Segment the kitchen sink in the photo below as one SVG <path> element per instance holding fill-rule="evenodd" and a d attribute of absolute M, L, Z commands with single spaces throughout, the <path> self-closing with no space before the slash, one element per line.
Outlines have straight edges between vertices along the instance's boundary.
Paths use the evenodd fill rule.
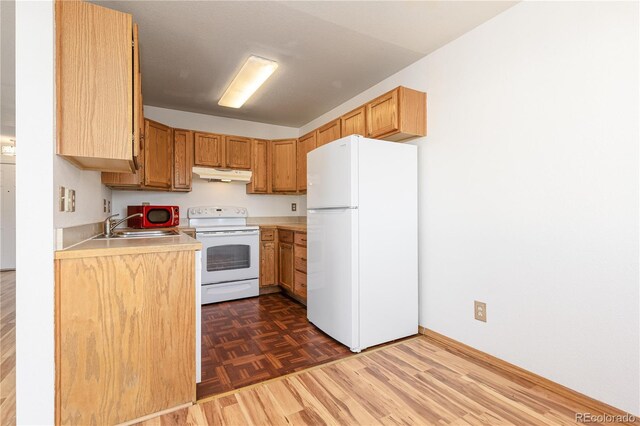
<path fill-rule="evenodd" d="M 136 238 L 148 238 L 165 237 L 176 236 L 180 234 L 180 232 L 176 230 L 172 230 L 157 230 L 123 231 L 114 231 L 110 237 L 102 235 L 96 238 L 100 239 L 105 239 Z"/>

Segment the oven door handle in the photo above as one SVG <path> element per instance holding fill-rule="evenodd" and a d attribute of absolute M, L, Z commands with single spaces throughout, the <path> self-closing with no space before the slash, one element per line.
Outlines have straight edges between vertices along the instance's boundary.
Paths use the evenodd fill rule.
<path fill-rule="evenodd" d="M 208 237 L 227 236 L 242 236 L 257 235 L 259 234 L 259 230 L 255 230 L 253 231 L 240 231 L 222 232 L 200 233 L 196 233 L 196 237 L 198 238 L 205 237 L 210 238 Z"/>

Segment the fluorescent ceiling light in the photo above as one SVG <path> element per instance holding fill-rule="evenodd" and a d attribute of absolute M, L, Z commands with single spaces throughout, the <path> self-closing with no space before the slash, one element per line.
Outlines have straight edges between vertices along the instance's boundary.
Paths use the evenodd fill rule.
<path fill-rule="evenodd" d="M 277 62 L 259 57 L 255 56 L 250 56 L 244 64 L 236 76 L 219 101 L 217 105 L 234 108 L 240 108 L 271 75 L 276 70 L 278 66 Z"/>

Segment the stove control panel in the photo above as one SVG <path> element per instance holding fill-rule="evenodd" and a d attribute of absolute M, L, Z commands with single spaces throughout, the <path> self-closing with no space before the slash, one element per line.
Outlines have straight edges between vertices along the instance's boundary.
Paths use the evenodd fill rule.
<path fill-rule="evenodd" d="M 203 206 L 201 207 L 192 207 L 187 210 L 187 214 L 189 219 L 198 218 L 246 218 L 248 215 L 247 209 L 242 207 L 220 206 Z"/>

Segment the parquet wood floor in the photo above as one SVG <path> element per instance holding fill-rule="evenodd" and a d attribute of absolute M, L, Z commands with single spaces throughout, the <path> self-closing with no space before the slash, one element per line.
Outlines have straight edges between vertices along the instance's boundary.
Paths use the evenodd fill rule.
<path fill-rule="evenodd" d="M 576 413 L 591 412 L 588 408 L 575 401 L 554 393 L 522 378 L 517 377 L 472 358 L 464 357 L 449 351 L 423 336 L 419 336 L 337 361 L 202 401 L 195 405 L 142 422 L 141 426 L 199 425 L 486 425 L 576 425 Z"/>
<path fill-rule="evenodd" d="M 197 388 L 198 399 L 243 387 L 348 356 L 352 354 L 346 347 L 336 342 L 306 320 L 306 310 L 304 306 L 282 294 L 271 294 L 258 297 L 202 306 L 202 381 Z"/>
<path fill-rule="evenodd" d="M 0 425 L 13 425 L 16 423 L 15 414 L 15 343 L 15 271 L 0 272 Z"/>

